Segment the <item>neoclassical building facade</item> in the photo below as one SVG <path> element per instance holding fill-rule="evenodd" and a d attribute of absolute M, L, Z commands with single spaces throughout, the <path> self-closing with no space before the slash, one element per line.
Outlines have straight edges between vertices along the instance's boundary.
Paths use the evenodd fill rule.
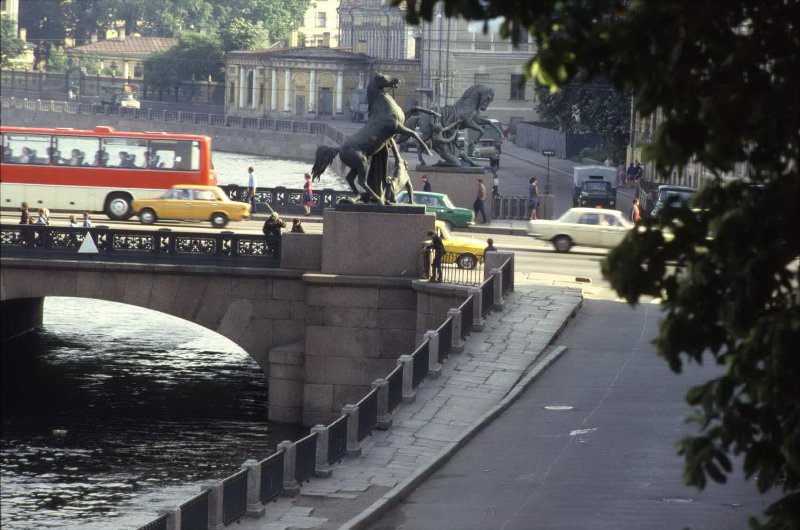
<path fill-rule="evenodd" d="M 365 88 L 372 72 L 379 71 L 388 75 L 399 77 L 404 82 L 394 97 L 403 106 L 415 104 L 419 85 L 419 62 L 414 60 L 381 60 L 342 49 L 322 47 L 298 47 L 261 50 L 228 52 L 225 57 L 226 77 L 226 113 L 230 115 L 251 116 L 299 116 L 306 118 L 342 117 L 350 119 L 350 100 L 356 90 Z"/>

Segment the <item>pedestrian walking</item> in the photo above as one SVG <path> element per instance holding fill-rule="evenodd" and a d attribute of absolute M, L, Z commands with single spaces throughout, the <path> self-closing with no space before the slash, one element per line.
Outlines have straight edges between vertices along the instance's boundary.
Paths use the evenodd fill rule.
<path fill-rule="evenodd" d="M 604 166 L 607 167 L 613 167 L 613 162 L 610 156 L 608 156 L 604 163 Z"/>
<path fill-rule="evenodd" d="M 69 216 L 69 222 L 68 226 L 71 227 L 77 227 L 79 226 L 77 218 L 77 216 L 73 214 Z"/>
<path fill-rule="evenodd" d="M 539 192 L 538 185 L 536 177 L 531 177 L 529 181 L 529 192 L 528 199 L 530 212 L 529 217 L 530 220 L 534 220 L 537 219 L 537 211 L 539 200 Z"/>
<path fill-rule="evenodd" d="M 35 224 L 45 225 L 49 225 L 50 215 L 48 208 L 41 207 Z"/>
<path fill-rule="evenodd" d="M 304 177 L 303 194 L 303 205 L 305 212 L 305 216 L 310 216 L 313 204 L 313 192 L 312 179 L 310 174 L 305 173 Z"/>
<path fill-rule="evenodd" d="M 498 249 L 494 246 L 494 242 L 492 238 L 488 238 L 487 241 L 487 245 L 484 250 L 484 254 L 488 252 L 495 251 Z"/>
<path fill-rule="evenodd" d="M 429 250 L 433 252 L 433 258 L 431 279 L 428 281 L 435 283 L 442 283 L 443 277 L 442 261 L 446 251 L 442 240 L 435 230 L 429 230 L 428 235 L 431 239 Z"/>
<path fill-rule="evenodd" d="M 30 224 L 31 221 L 30 216 L 28 204 L 27 202 L 22 202 L 20 210 L 20 219 L 19 224 Z"/>
<path fill-rule="evenodd" d="M 262 228 L 263 235 L 272 236 L 281 236 L 281 229 L 286 228 L 285 222 L 280 218 L 276 212 L 272 212 L 270 216 L 265 222 Z"/>
<path fill-rule="evenodd" d="M 300 219 L 298 218 L 294 218 L 292 222 L 291 233 L 305 233 L 304 227 L 303 227 Z"/>
<path fill-rule="evenodd" d="M 85 228 L 90 228 L 93 226 L 92 221 L 88 212 L 84 210 L 83 215 L 83 219 L 82 226 Z"/>
<path fill-rule="evenodd" d="M 633 224 L 638 223 L 641 217 L 639 206 L 639 199 L 635 197 L 632 201 L 632 206 L 629 212 L 628 218 Z"/>
<path fill-rule="evenodd" d="M 483 219 L 482 224 L 488 224 L 489 222 L 488 216 L 485 209 L 486 189 L 483 179 L 478 179 L 477 191 L 476 198 L 474 202 L 473 207 L 475 218 L 477 222 L 478 213 L 480 213 Z"/>
<path fill-rule="evenodd" d="M 254 167 L 248 167 L 248 183 L 247 200 L 251 203 L 252 213 L 255 214 L 256 212 L 256 200 L 257 178 L 254 172 Z"/>
<path fill-rule="evenodd" d="M 617 171 L 617 175 L 620 186 L 625 184 L 626 170 L 624 163 L 621 162 L 618 166 Z"/>
<path fill-rule="evenodd" d="M 423 175 L 422 177 L 423 185 L 423 191 L 426 192 L 431 192 L 432 188 L 431 184 L 427 175 Z"/>

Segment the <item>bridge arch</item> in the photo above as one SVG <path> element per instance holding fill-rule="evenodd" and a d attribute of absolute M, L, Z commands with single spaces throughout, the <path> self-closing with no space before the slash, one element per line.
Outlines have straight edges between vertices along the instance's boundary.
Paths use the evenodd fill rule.
<path fill-rule="evenodd" d="M 0 301 L 4 306 L 15 301 L 40 300 L 49 296 L 62 296 L 112 301 L 154 310 L 184 319 L 223 335 L 247 352 L 259 365 L 268 376 L 268 353 L 271 348 L 301 341 L 305 336 L 305 289 L 299 272 L 268 270 L 232 270 L 206 266 L 132 265 L 86 262 L 53 265 L 44 260 L 4 260 L 0 273 Z"/>

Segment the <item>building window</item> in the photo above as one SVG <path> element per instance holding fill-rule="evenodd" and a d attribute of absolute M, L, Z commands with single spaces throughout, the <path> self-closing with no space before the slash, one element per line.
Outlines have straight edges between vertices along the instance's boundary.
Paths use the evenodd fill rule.
<path fill-rule="evenodd" d="M 229 95 L 229 100 L 228 100 L 231 104 L 235 102 L 235 84 L 232 80 L 232 82 L 230 82 Z"/>
<path fill-rule="evenodd" d="M 326 26 L 326 13 L 324 12 L 318 12 L 317 15 L 317 20 L 316 27 L 321 28 L 327 27 Z"/>
<path fill-rule="evenodd" d="M 525 93 L 524 76 L 520 74 L 512 74 L 510 81 L 510 100 L 525 100 Z"/>
<path fill-rule="evenodd" d="M 260 83 L 259 94 L 259 105 L 262 106 L 265 104 L 265 83 Z"/>

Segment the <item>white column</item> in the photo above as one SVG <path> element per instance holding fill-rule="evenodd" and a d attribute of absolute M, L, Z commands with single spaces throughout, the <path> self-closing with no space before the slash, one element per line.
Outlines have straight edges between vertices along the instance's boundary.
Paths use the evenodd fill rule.
<path fill-rule="evenodd" d="M 130 76 L 130 66 L 128 61 L 124 61 L 123 66 L 123 73 L 122 77 L 127 80 Z"/>
<path fill-rule="evenodd" d="M 244 108 L 245 104 L 246 96 L 246 88 L 245 69 L 241 66 L 239 69 L 239 95 L 238 108 Z"/>
<path fill-rule="evenodd" d="M 363 72 L 359 72 L 358 75 L 358 87 L 359 89 L 363 89 L 365 85 L 364 84 L 364 74 Z"/>
<path fill-rule="evenodd" d="M 252 75 L 252 80 L 253 82 L 251 92 L 251 108 L 256 108 L 258 104 L 257 92 L 259 83 L 258 82 L 257 72 L 255 68 L 250 70 L 250 75 Z"/>
<path fill-rule="evenodd" d="M 343 71 L 337 71 L 336 88 L 336 114 L 343 114 L 342 104 L 343 106 Z"/>
<path fill-rule="evenodd" d="M 271 94 L 270 111 L 277 111 L 278 82 L 278 76 L 276 68 L 272 68 L 271 83 Z"/>
<path fill-rule="evenodd" d="M 309 75 L 308 110 L 309 114 L 315 112 L 315 106 L 316 84 L 316 73 L 314 69 L 311 69 Z"/>
<path fill-rule="evenodd" d="M 291 96 L 291 73 L 289 68 L 286 67 L 284 77 L 285 77 L 284 84 L 284 112 L 291 112 L 291 104 L 292 104 L 290 100 Z"/>

